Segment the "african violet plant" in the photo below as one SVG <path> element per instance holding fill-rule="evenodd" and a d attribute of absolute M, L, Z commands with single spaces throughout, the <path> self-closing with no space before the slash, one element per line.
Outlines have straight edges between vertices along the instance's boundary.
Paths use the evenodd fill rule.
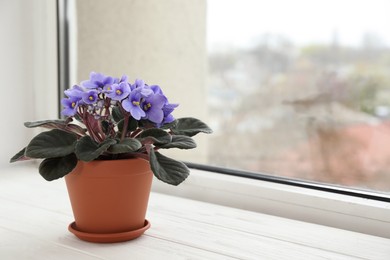
<path fill-rule="evenodd" d="M 27 128 L 42 127 L 52 129 L 35 136 L 25 148 L 11 158 L 11 162 L 32 159 L 45 159 L 40 163 L 39 171 L 43 178 L 49 181 L 63 177 L 74 169 L 78 161 L 113 160 L 137 157 L 145 158 L 150 162 L 151 170 L 158 179 L 173 185 L 178 185 L 188 176 L 189 171 L 185 164 L 162 155 L 158 150 L 171 148 L 188 149 L 196 148 L 196 144 L 191 137 L 201 132 L 206 133 L 213 132 L 206 124 L 199 120 L 191 117 L 176 119 L 171 114 L 178 105 L 170 103 L 159 86 L 146 84 L 141 80 L 135 80 L 135 84 L 130 84 L 126 76 L 115 78 L 98 73 L 92 72 L 89 79 L 65 91 L 66 98 L 62 99 L 63 110 L 62 114 L 67 118 L 62 120 L 50 120 L 31 122 L 25 122 Z"/>

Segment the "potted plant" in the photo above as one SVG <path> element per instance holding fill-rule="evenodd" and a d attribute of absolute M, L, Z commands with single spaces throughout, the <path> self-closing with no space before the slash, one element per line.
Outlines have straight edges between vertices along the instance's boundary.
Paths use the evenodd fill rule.
<path fill-rule="evenodd" d="M 213 132 L 206 124 L 199 120 L 191 117 L 176 119 L 171 114 L 178 105 L 170 103 L 159 86 L 146 84 L 141 80 L 137 80 L 132 84 L 128 82 L 127 76 L 116 78 L 91 71 L 89 79 L 65 91 L 66 98 L 61 101 L 64 108 L 62 114 L 67 118 L 58 120 L 48 120 L 24 123 L 27 128 L 41 127 L 50 129 L 35 136 L 26 147 L 11 158 L 11 162 L 32 159 L 43 159 L 39 166 L 39 172 L 48 182 L 65 176 L 66 183 L 75 219 L 69 226 L 69 230 L 81 239 L 94 242 L 113 242 L 130 240 L 141 235 L 150 225 L 145 216 L 153 175 L 163 182 L 177 186 L 187 178 L 189 171 L 185 164 L 167 157 L 159 152 L 164 149 L 176 148 L 181 149 L 191 149 L 197 147 L 192 137 L 200 132 L 207 133 Z"/>

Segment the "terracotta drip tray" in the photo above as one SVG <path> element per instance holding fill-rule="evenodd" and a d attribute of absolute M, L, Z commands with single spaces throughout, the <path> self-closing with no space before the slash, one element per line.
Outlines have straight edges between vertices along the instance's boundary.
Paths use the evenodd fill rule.
<path fill-rule="evenodd" d="M 73 222 L 69 225 L 68 230 L 80 239 L 85 241 L 97 243 L 109 243 L 122 242 L 130 240 L 137 238 L 143 234 L 146 230 L 150 228 L 150 222 L 146 219 L 143 227 L 139 229 L 126 232 L 114 233 L 108 234 L 104 234 L 88 233 L 77 230 L 75 222 Z"/>

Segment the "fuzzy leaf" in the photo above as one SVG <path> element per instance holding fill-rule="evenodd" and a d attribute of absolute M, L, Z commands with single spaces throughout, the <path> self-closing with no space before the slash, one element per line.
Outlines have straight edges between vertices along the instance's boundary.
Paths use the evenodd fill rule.
<path fill-rule="evenodd" d="M 80 125 L 73 124 L 69 124 L 63 129 L 68 132 L 72 132 L 81 136 L 85 135 L 87 131 L 86 130 L 86 129 L 79 126 Z"/>
<path fill-rule="evenodd" d="M 163 129 L 167 129 L 165 130 L 173 128 L 177 123 L 177 120 L 175 120 L 170 123 L 167 123 L 161 126 L 160 128 Z"/>
<path fill-rule="evenodd" d="M 61 129 L 65 128 L 69 121 L 70 120 L 63 120 L 59 119 L 61 120 L 46 120 L 31 122 L 25 122 L 24 124 L 27 128 L 42 127 L 43 127 L 51 129 Z"/>
<path fill-rule="evenodd" d="M 84 136 L 78 141 L 75 148 L 75 152 L 78 159 L 88 162 L 94 160 L 107 150 L 111 145 L 116 144 L 116 141 L 113 139 L 108 139 L 99 144 L 94 141 L 90 136 Z"/>
<path fill-rule="evenodd" d="M 172 140 L 170 143 L 159 145 L 158 144 L 156 145 L 157 147 L 167 149 L 172 148 L 187 149 L 191 149 L 196 148 L 196 144 L 194 140 L 191 137 L 183 135 L 174 135 L 172 136 Z"/>
<path fill-rule="evenodd" d="M 163 144 L 166 144 L 170 142 L 171 142 L 172 138 L 170 134 L 163 130 L 162 129 L 152 128 L 153 129 L 148 129 L 143 131 L 140 135 L 141 141 L 143 143 Z"/>
<path fill-rule="evenodd" d="M 18 161 L 22 161 L 32 159 L 30 158 L 26 156 L 25 157 L 25 152 L 26 148 L 24 148 L 16 154 L 10 159 L 10 163 L 12 163 Z"/>
<path fill-rule="evenodd" d="M 137 119 L 136 121 L 135 119 L 131 117 L 130 119 L 129 117 L 129 121 L 127 127 L 127 132 L 131 132 L 137 129 L 138 125 Z M 122 132 L 124 124 L 124 120 L 123 118 L 120 122 L 119 120 L 118 126 L 119 132 Z"/>
<path fill-rule="evenodd" d="M 120 142 L 121 143 L 111 145 L 109 149 L 108 150 L 109 152 L 114 154 L 125 153 L 134 152 L 141 148 L 142 144 L 137 139 L 131 138 L 127 138 Z"/>
<path fill-rule="evenodd" d="M 104 133 L 104 134 L 109 135 L 111 129 L 110 128 L 110 123 L 108 121 L 104 120 L 102 121 L 101 122 L 102 129 Z"/>
<path fill-rule="evenodd" d="M 41 127 L 51 129 L 60 129 L 68 132 L 72 132 L 79 135 L 85 135 L 86 131 L 86 130 L 78 125 L 69 123 L 72 121 L 72 118 L 68 118 L 65 120 L 46 120 L 31 122 L 25 122 L 24 125 L 29 128 Z"/>
<path fill-rule="evenodd" d="M 121 112 L 120 108 L 118 106 L 114 106 L 112 109 L 112 117 L 115 122 L 119 122 L 124 119 L 124 117 L 122 113 Z"/>
<path fill-rule="evenodd" d="M 76 167 L 77 163 L 77 158 L 74 153 L 73 153 L 64 157 L 50 158 L 48 158 L 42 161 L 39 167 L 39 172 L 44 179 L 48 181 L 50 181 L 61 178 L 69 173 Z"/>
<path fill-rule="evenodd" d="M 212 130 L 205 123 L 200 120 L 195 118 L 187 117 L 188 118 L 183 118 L 177 119 L 176 123 L 171 129 L 174 134 L 179 135 L 193 136 L 201 132 L 206 133 L 212 133 Z"/>
<path fill-rule="evenodd" d="M 156 177 L 160 180 L 169 184 L 174 185 L 178 185 L 182 182 L 187 178 L 189 174 L 189 170 L 185 164 L 167 157 L 151 149 L 149 154 L 150 160 L 151 169 Z"/>
<path fill-rule="evenodd" d="M 41 133 L 32 139 L 26 148 L 25 155 L 31 158 L 47 158 L 62 157 L 70 154 L 74 152 L 74 148 L 75 144 L 77 138 L 75 134 L 66 132 L 62 130 L 57 129 L 53 129 L 53 130 Z"/>

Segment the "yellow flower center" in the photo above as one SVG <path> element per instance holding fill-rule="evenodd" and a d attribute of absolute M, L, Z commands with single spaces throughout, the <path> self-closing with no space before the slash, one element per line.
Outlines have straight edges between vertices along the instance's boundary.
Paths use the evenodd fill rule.
<path fill-rule="evenodd" d="M 144 110 L 148 110 L 151 106 L 151 105 L 152 104 L 148 103 L 144 105 Z"/>
<path fill-rule="evenodd" d="M 73 109 L 76 105 L 75 101 L 74 103 L 73 101 L 71 105 L 72 107 Z"/>
<path fill-rule="evenodd" d="M 94 97 L 93 96 L 89 96 L 89 100 L 93 101 L 94 99 Z"/>
<path fill-rule="evenodd" d="M 117 91 L 116 89 L 116 94 L 119 95 L 123 94 L 122 93 L 122 91 L 118 89 Z"/>
<path fill-rule="evenodd" d="M 140 102 L 136 101 L 132 101 L 132 104 L 136 106 L 139 106 L 140 104 Z"/>

